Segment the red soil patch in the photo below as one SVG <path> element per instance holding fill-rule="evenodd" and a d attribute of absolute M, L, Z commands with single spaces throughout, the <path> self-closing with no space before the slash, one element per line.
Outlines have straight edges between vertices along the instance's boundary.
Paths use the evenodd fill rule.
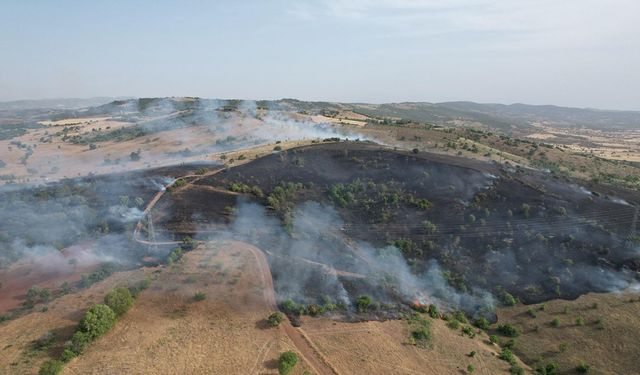
<path fill-rule="evenodd" d="M 5 270 L 0 271 L 0 313 L 4 313 L 13 309 L 20 307 L 26 298 L 26 293 L 32 286 L 36 285 L 42 288 L 57 289 L 65 281 L 71 283 L 79 281 L 83 273 L 91 272 L 99 266 L 100 262 L 87 251 L 88 244 L 75 245 L 66 249 L 59 253 L 52 252 L 45 254 L 26 257 L 15 263 Z M 70 259 L 77 259 L 77 265 L 69 264 Z"/>

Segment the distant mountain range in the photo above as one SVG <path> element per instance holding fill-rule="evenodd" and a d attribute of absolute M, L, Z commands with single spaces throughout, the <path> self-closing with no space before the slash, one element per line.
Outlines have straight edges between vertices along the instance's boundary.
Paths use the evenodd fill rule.
<path fill-rule="evenodd" d="M 293 99 L 282 99 L 248 102 L 260 108 L 264 108 L 312 113 L 325 113 L 335 111 L 348 111 L 372 117 L 399 119 L 440 125 L 465 124 L 477 125 L 506 132 L 531 130 L 532 123 L 545 123 L 554 127 L 569 128 L 581 128 L 607 130 L 640 130 L 640 111 L 625 111 L 562 107 L 550 105 L 505 104 L 484 104 L 464 101 L 436 103 L 420 102 L 387 103 L 383 104 L 320 102 L 310 102 Z M 26 100 L 7 102 L 0 102 L 0 111 L 20 111 L 40 109 L 69 112 L 89 108 L 78 112 L 87 115 L 107 114 L 113 111 L 125 109 L 134 111 L 168 104 L 175 109 L 191 109 L 217 107 L 229 109 L 252 107 L 242 100 L 187 98 L 119 98 L 97 97 L 85 99 L 75 99 Z"/>

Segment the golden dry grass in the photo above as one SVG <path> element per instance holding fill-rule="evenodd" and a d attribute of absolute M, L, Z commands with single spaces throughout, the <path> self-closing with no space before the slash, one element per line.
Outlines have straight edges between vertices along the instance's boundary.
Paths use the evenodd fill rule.
<path fill-rule="evenodd" d="M 593 374 L 640 374 L 637 360 L 640 356 L 640 346 L 637 341 L 640 336 L 640 295 L 625 293 L 619 294 L 587 294 L 573 301 L 555 300 L 541 304 L 498 309 L 499 324 L 510 323 L 521 329 L 522 333 L 516 340 L 516 353 L 528 363 L 540 363 L 557 362 L 561 370 L 571 372 L 580 362 L 590 363 Z M 551 323 L 553 319 L 558 319 L 560 327 L 553 327 Z M 577 324 L 578 317 L 584 321 L 584 325 Z M 566 350 L 561 350 L 560 344 L 566 344 Z M 530 308 L 533 314 L 527 313 Z"/>

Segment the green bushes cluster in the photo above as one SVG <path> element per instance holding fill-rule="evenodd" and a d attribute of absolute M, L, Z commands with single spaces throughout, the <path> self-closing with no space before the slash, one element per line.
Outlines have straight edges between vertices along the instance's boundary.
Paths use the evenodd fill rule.
<path fill-rule="evenodd" d="M 559 369 L 557 364 L 553 362 L 552 362 L 545 365 L 539 365 L 535 370 L 536 374 L 543 375 L 558 375 L 559 373 Z"/>
<path fill-rule="evenodd" d="M 304 315 L 317 316 L 322 315 L 327 312 L 332 311 L 339 309 L 344 309 L 347 307 L 342 303 L 334 304 L 329 298 L 325 298 L 324 304 L 320 305 L 316 304 L 311 304 L 305 305 L 296 303 L 290 299 L 286 300 L 280 304 L 280 309 L 288 314 L 292 314 L 296 316 L 300 315 Z"/>
<path fill-rule="evenodd" d="M 195 246 L 195 241 L 191 237 L 187 236 L 182 239 L 180 247 L 175 248 L 168 254 L 167 259 L 167 264 L 171 265 L 177 262 L 181 259 L 184 254 L 184 252 L 192 250 Z"/>
<path fill-rule="evenodd" d="M 262 198 L 264 195 L 263 191 L 261 190 L 259 186 L 250 186 L 243 183 L 237 182 L 229 184 L 229 190 L 235 192 L 239 193 L 252 194 L 258 198 Z"/>
<path fill-rule="evenodd" d="M 272 209 L 279 214 L 284 223 L 285 228 L 290 230 L 292 226 L 292 222 L 291 211 L 293 207 L 295 197 L 304 187 L 302 183 L 282 182 L 274 188 L 272 192 L 268 195 L 267 200 L 268 207 Z"/>
<path fill-rule="evenodd" d="M 430 322 L 418 314 L 412 314 L 408 319 L 408 323 L 411 328 L 411 339 L 413 343 L 418 344 L 423 344 L 431 339 Z"/>
<path fill-rule="evenodd" d="M 86 311 L 70 341 L 61 354 L 59 360 L 51 360 L 44 363 L 41 367 L 39 373 L 41 375 L 55 375 L 62 371 L 63 364 L 84 352 L 87 346 L 113 328 L 118 318 L 127 312 L 133 306 L 133 296 L 130 289 L 136 290 L 135 295 L 138 295 L 140 291 L 149 287 L 150 279 L 146 278 L 132 288 L 116 288 L 108 292 L 104 298 L 105 304 L 97 304 L 92 306 Z M 41 339 L 48 341 L 48 338 Z"/>
<path fill-rule="evenodd" d="M 35 304 L 40 303 L 47 302 L 51 299 L 52 295 L 50 290 L 46 288 L 41 288 L 37 286 L 33 286 L 28 290 L 24 304 L 27 307 L 33 307 Z"/>

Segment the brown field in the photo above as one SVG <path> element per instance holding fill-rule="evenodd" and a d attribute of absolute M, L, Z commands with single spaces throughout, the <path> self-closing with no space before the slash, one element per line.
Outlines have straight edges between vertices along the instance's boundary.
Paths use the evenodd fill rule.
<path fill-rule="evenodd" d="M 598 294 L 590 293 L 573 301 L 555 300 L 540 304 L 498 309 L 498 324 L 510 323 L 519 328 L 522 333 L 516 340 L 515 352 L 521 359 L 530 364 L 556 362 L 564 373 L 574 373 L 573 369 L 582 361 L 591 365 L 592 374 L 640 374 L 637 359 L 640 355 L 638 340 L 640 336 L 640 327 L 637 323 L 640 315 L 640 295 L 636 293 L 622 293 Z M 558 319 L 559 326 L 555 327 L 551 325 L 552 319 Z M 561 351 L 560 344 L 566 344 L 566 349 Z M 578 324 L 577 318 L 583 319 L 584 324 Z M 533 312 L 534 318 L 527 312 L 530 308 Z M 544 304 L 544 311 L 540 309 Z"/>
<path fill-rule="evenodd" d="M 306 333 L 319 349 L 341 374 L 467 374 L 467 365 L 472 364 L 476 368 L 475 373 L 486 375 L 509 373 L 509 365 L 498 358 L 499 348 L 489 343 L 487 334 L 481 333 L 471 339 L 447 327 L 444 320 L 430 320 L 431 324 L 432 339 L 426 348 L 409 344 L 410 330 L 405 321 L 399 320 L 382 322 L 344 323 L 323 319 L 308 318 L 303 320 L 303 326 Z M 473 351 L 478 353 L 472 358 L 467 355 Z"/>
<path fill-rule="evenodd" d="M 32 313 L 0 324 L 0 374 L 37 374 L 39 366 L 51 355 L 56 356 L 60 354 L 64 342 L 70 338 L 82 316 L 83 311 L 91 305 L 97 303 L 101 303 L 108 290 L 118 286 L 127 286 L 143 278 L 145 270 L 125 272 L 117 273 L 105 280 L 77 293 L 69 294 L 56 299 L 44 305 L 40 304 L 35 306 Z M 33 345 L 34 341 L 49 331 L 54 333 L 57 338 L 55 345 L 48 351 L 34 350 Z M 47 307 L 46 311 L 42 312 L 42 307 Z"/>

